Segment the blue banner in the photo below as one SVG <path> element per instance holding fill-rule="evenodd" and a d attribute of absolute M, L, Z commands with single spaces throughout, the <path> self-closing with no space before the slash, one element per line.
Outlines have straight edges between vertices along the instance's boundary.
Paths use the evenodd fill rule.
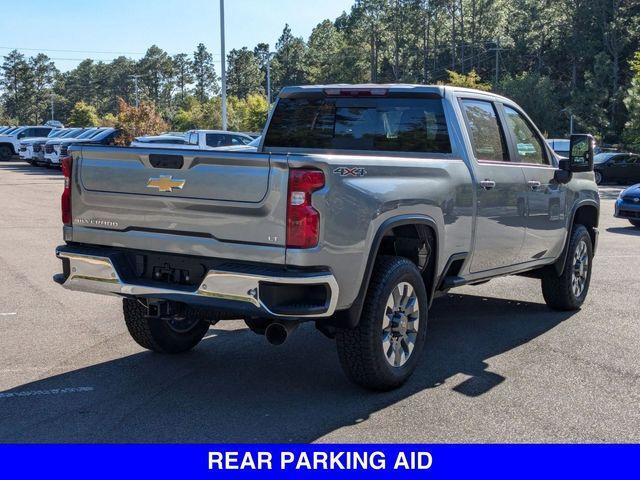
<path fill-rule="evenodd" d="M 167 478 L 184 479 L 202 478 L 263 479 L 387 478 L 391 479 L 418 478 L 440 479 L 453 478 L 491 479 L 608 478 L 637 477 L 640 446 L 628 445 L 5 445 L 0 447 L 0 478 L 22 478 L 47 477 L 71 479 Z"/>

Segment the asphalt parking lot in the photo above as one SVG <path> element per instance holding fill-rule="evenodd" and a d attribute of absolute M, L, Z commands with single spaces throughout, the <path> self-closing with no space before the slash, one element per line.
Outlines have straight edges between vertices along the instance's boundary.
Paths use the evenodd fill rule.
<path fill-rule="evenodd" d="M 62 242 L 59 201 L 62 185 L 61 174 L 16 161 L 0 164 L 0 436 L 1 442 L 640 442 L 640 232 L 626 221 L 613 218 L 613 203 L 621 187 L 602 188 L 601 242 L 595 262 L 590 294 L 582 310 L 576 313 L 553 313 L 544 305 L 538 281 L 520 277 L 502 278 L 478 287 L 464 287 L 434 302 L 426 352 L 413 378 L 401 390 L 375 395 L 351 385 L 341 373 L 333 343 L 306 324 L 283 347 L 274 347 L 246 329 L 243 322 L 235 321 L 214 327 L 195 351 L 181 356 L 162 356 L 142 350 L 131 340 L 123 322 L 119 299 L 63 290 L 50 279 L 60 268 L 53 249 Z"/>

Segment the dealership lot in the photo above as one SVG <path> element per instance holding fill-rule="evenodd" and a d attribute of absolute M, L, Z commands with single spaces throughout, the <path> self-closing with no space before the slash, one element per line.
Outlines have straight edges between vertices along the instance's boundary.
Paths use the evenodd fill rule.
<path fill-rule="evenodd" d="M 0 442 L 467 442 L 569 442 L 640 442 L 640 298 L 640 232 L 626 221 L 612 218 L 613 204 L 621 187 L 602 187 L 601 236 L 590 293 L 584 308 L 578 313 L 553 313 L 544 305 L 538 281 L 519 277 L 498 279 L 482 286 L 461 288 L 436 301 L 431 314 L 427 350 L 415 375 L 402 389 L 386 394 L 373 394 L 356 388 L 343 377 L 332 342 L 305 325 L 284 346 L 277 348 L 247 330 L 241 320 L 217 325 L 193 353 L 169 358 L 144 351 L 132 341 L 124 326 L 119 299 L 65 291 L 50 279 L 61 268 L 52 251 L 62 242 L 59 208 L 62 175 L 15 161 L 0 164 L 0 239 Z"/>

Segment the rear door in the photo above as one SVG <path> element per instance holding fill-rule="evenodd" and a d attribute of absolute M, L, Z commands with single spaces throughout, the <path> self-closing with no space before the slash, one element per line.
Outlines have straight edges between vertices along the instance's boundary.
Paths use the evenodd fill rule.
<path fill-rule="evenodd" d="M 525 238 L 525 209 L 526 201 L 525 178 L 521 166 L 511 161 L 509 154 L 506 135 L 495 105 L 491 101 L 476 99 L 461 99 L 460 103 L 472 146 L 475 160 L 477 199 L 477 217 L 474 249 L 470 267 L 472 273 L 486 271 L 519 263 L 522 246 Z"/>
<path fill-rule="evenodd" d="M 565 223 L 566 187 L 554 182 L 555 167 L 542 137 L 528 118 L 514 107 L 507 105 L 500 105 L 507 129 L 507 134 L 511 143 L 512 160 L 522 166 L 526 183 L 526 237 L 521 255 L 523 261 L 531 261 L 551 257 L 556 258 L 563 246 L 565 231 Z"/>

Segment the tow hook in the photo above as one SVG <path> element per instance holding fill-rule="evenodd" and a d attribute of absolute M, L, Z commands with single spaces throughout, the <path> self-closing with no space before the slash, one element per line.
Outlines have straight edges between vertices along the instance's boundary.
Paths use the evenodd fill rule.
<path fill-rule="evenodd" d="M 185 309 L 183 304 L 175 302 L 165 301 L 155 301 L 151 300 L 147 302 L 147 313 L 144 318 L 155 319 L 173 319 L 183 317 Z"/>

